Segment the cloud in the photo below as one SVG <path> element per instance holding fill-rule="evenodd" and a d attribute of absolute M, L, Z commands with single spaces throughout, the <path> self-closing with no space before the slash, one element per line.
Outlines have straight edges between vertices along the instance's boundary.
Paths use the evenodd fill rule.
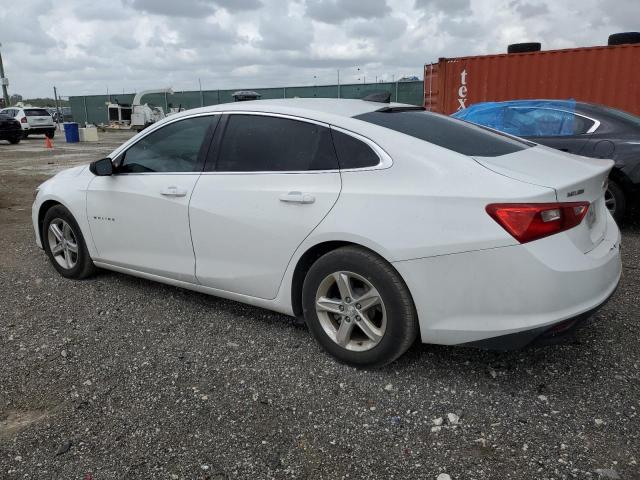
<path fill-rule="evenodd" d="M 114 0 L 107 2 L 36 0 L 25 2 L 0 0 L 0 39 L 5 69 L 10 81 L 9 92 L 29 97 L 50 95 L 54 84 L 63 95 L 134 91 L 171 85 L 175 90 L 197 90 L 199 77 L 205 89 L 274 87 L 335 83 L 339 68 L 342 83 L 375 78 L 387 80 L 406 75 L 422 75 L 423 65 L 444 57 L 505 52 L 508 44 L 524 41 L 542 41 L 544 49 L 607 44 L 608 34 L 636 29 L 637 0 L 394 0 Z M 567 18 L 580 20 L 581 28 L 567 29 Z M 15 19 L 29 19 L 27 29 L 24 23 Z"/>
<path fill-rule="evenodd" d="M 469 12 L 471 5 L 471 0 L 415 0 L 415 7 L 418 9 L 430 11 L 439 11 L 446 12 L 454 16 L 458 16 Z"/>
<path fill-rule="evenodd" d="M 349 27 L 349 33 L 355 37 L 368 38 L 377 38 L 385 40 L 396 39 L 406 32 L 408 25 L 404 19 L 390 16 L 375 21 L 361 20 L 354 21 Z"/>
<path fill-rule="evenodd" d="M 141 11 L 146 13 L 167 16 L 190 17 L 205 17 L 214 13 L 216 5 L 212 0 L 182 0 L 178 1 L 172 0 L 124 0 L 125 4 L 135 10 Z"/>
<path fill-rule="evenodd" d="M 527 18 L 548 14 L 550 12 L 549 8 L 546 4 L 542 3 L 531 3 L 519 1 L 515 1 L 511 4 L 515 9 L 522 17 Z"/>
<path fill-rule="evenodd" d="M 306 10 L 309 17 L 315 20 L 331 24 L 338 24 L 352 18 L 373 19 L 382 17 L 391 11 L 385 0 L 368 0 L 364 1 L 358 0 L 306 0 Z"/>
<path fill-rule="evenodd" d="M 124 0 L 125 4 L 136 10 L 157 15 L 198 18 L 213 15 L 218 7 L 223 8 L 231 12 L 253 10 L 260 8 L 262 4 L 261 0 L 153 0 Z"/>
<path fill-rule="evenodd" d="M 300 53 L 304 53 L 308 51 L 310 45 L 313 40 L 313 28 L 310 21 L 306 19 L 287 17 L 281 18 L 265 17 L 260 21 L 259 28 L 259 32 L 261 39 L 258 43 L 258 47 L 273 51 L 296 51 Z"/>

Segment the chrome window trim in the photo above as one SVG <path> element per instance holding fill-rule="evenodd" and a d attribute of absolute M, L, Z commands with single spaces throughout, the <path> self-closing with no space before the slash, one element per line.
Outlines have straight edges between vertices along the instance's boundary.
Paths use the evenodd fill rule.
<path fill-rule="evenodd" d="M 355 138 L 360 141 L 361 141 L 369 146 L 379 158 L 379 163 L 376 165 L 365 167 L 341 169 L 342 172 L 362 171 L 371 170 L 378 170 L 390 168 L 393 164 L 393 161 L 390 155 L 376 143 L 370 139 L 362 135 L 340 127 L 335 126 L 331 126 L 332 129 Z"/>
<path fill-rule="evenodd" d="M 247 115 L 264 116 L 281 118 L 310 123 L 325 127 L 330 128 L 330 125 L 324 122 L 319 121 L 305 117 L 296 116 L 294 115 L 271 112 L 250 111 L 236 110 L 222 112 L 226 115 Z"/>
<path fill-rule="evenodd" d="M 265 116 L 281 118 L 304 122 L 319 125 L 340 132 L 353 137 L 361 141 L 369 146 L 379 158 L 379 163 L 373 166 L 357 168 L 343 169 L 313 170 L 288 170 L 276 171 L 272 170 L 260 171 L 236 171 L 222 172 L 214 171 L 202 172 L 202 175 L 253 175 L 260 174 L 264 175 L 269 174 L 320 174 L 342 172 L 377 170 L 389 168 L 393 163 L 391 158 L 385 150 L 368 138 L 346 129 L 323 122 L 308 118 L 294 115 L 270 112 L 250 111 L 235 110 L 222 112 L 228 115 L 248 115 Z"/>
<path fill-rule="evenodd" d="M 596 131 L 599 127 L 601 123 L 599 120 L 593 118 L 583 114 L 563 109 L 548 107 L 535 107 L 513 106 L 508 106 L 505 108 L 522 109 L 530 109 L 534 108 L 542 110 L 546 110 L 557 111 L 578 116 L 584 118 L 593 122 L 593 125 L 585 132 L 578 135 L 583 135 L 590 134 Z M 562 136 L 561 134 L 557 136 Z"/>
<path fill-rule="evenodd" d="M 164 122 L 157 126 L 146 129 L 112 152 L 111 156 L 114 159 L 121 155 L 148 135 L 170 124 L 187 119 L 206 116 L 223 115 L 250 115 L 276 117 L 319 125 L 345 134 L 353 137 L 368 145 L 380 159 L 379 163 L 373 166 L 356 168 L 319 170 L 301 170 L 297 171 L 289 170 L 275 171 L 271 170 L 261 171 L 250 171 L 222 172 L 214 171 L 192 172 L 148 172 L 120 173 L 116 175 L 229 175 L 268 174 L 316 174 L 378 170 L 390 168 L 393 164 L 392 159 L 388 153 L 376 143 L 367 137 L 349 130 L 316 120 L 294 115 L 270 112 L 233 110 L 229 111 L 201 112 L 183 116 Z"/>

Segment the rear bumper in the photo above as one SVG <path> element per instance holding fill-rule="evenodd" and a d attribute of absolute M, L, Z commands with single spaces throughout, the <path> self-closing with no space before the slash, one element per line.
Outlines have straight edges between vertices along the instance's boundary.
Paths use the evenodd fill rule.
<path fill-rule="evenodd" d="M 613 294 L 621 276 L 620 248 L 620 232 L 612 217 L 608 214 L 605 237 L 598 246 L 588 253 L 581 252 L 564 232 L 527 244 L 398 262 L 393 263 L 410 289 L 418 314 L 422 342 L 447 345 L 489 343 L 493 349 L 518 348 L 545 334 L 560 322 L 587 317 Z"/>
<path fill-rule="evenodd" d="M 460 346 L 466 346 L 475 347 L 488 350 L 505 351 L 517 350 L 528 347 L 552 345 L 570 342 L 575 340 L 575 335 L 578 330 L 583 327 L 594 314 L 607 303 L 613 294 L 613 292 L 603 303 L 588 311 L 550 326 L 540 327 L 520 332 L 500 336 L 463 344 Z"/>
<path fill-rule="evenodd" d="M 55 130 L 55 125 L 44 125 L 42 126 L 33 126 L 23 127 L 23 132 L 26 133 L 32 133 L 45 132 Z"/>

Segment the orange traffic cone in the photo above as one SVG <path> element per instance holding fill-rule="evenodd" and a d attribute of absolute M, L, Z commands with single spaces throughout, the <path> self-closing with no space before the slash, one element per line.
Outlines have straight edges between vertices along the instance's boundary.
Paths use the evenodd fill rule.
<path fill-rule="evenodd" d="M 49 137 L 45 136 L 45 148 L 50 149 L 54 148 L 53 145 L 53 143 Z"/>

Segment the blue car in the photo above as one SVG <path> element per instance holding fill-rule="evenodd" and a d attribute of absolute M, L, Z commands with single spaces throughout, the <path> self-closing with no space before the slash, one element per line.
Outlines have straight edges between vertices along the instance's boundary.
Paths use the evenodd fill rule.
<path fill-rule="evenodd" d="M 609 107 L 571 100 L 514 100 L 514 101 L 478 103 L 451 115 L 457 118 L 531 140 L 535 142 L 573 154 L 597 158 L 607 158 L 615 160 L 615 165 L 610 174 L 605 200 L 608 208 L 616 220 L 621 221 L 628 208 L 637 201 L 640 190 L 640 117 Z"/>

